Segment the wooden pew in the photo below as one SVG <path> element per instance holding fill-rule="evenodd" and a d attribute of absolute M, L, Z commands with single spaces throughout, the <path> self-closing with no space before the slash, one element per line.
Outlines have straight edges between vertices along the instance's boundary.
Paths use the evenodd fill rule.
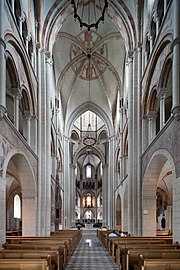
<path fill-rule="evenodd" d="M 167 236 L 171 235 L 170 230 L 156 230 L 156 236 Z"/>
<path fill-rule="evenodd" d="M 71 256 L 73 253 L 75 249 L 75 245 L 72 239 L 73 238 L 67 238 L 57 239 L 47 238 L 46 237 L 39 239 L 35 238 L 29 239 L 21 239 L 20 241 L 18 240 L 19 239 L 11 241 L 13 242 L 12 244 L 7 241 L 5 245 L 4 243 L 3 246 L 4 248 L 8 248 L 5 246 L 9 246 L 12 249 L 15 244 L 30 245 L 43 245 L 49 247 L 47 246 L 53 245 L 62 246 L 66 248 L 67 250 L 68 256 Z"/>
<path fill-rule="evenodd" d="M 132 267 L 137 269 L 137 266 L 139 269 L 139 258 L 140 254 L 143 255 L 143 258 L 166 258 L 176 258 L 180 259 L 180 250 L 177 249 L 172 247 L 168 248 L 164 248 L 160 249 L 159 247 L 150 247 L 150 248 L 128 249 L 122 264 L 123 265 L 123 269 L 128 270 Z"/>
<path fill-rule="evenodd" d="M 51 270 L 49 259 L 49 257 L 46 259 L 14 259 L 16 258 L 10 259 L 0 259 L 0 269 L 5 270 L 5 269 L 10 270 Z"/>
<path fill-rule="evenodd" d="M 126 249 L 130 248 L 130 247 L 138 250 L 140 248 L 144 248 L 142 249 L 149 248 L 158 248 L 156 249 L 172 248 L 176 249 L 180 248 L 180 245 L 178 244 L 174 245 L 170 244 L 165 244 L 167 243 L 162 242 L 157 239 L 157 241 L 155 241 L 155 239 L 152 241 L 147 241 L 143 238 L 144 239 L 138 239 L 135 241 L 127 240 L 127 238 L 121 238 L 121 240 L 117 240 L 117 238 L 115 238 L 111 240 L 112 244 L 110 247 L 109 253 L 112 257 L 112 258 L 116 263 L 118 266 L 119 267 L 125 264 L 124 262 L 126 262 L 126 258 L 124 259 L 126 253 Z"/>
<path fill-rule="evenodd" d="M 179 270 L 180 268 L 180 259 L 174 259 L 176 258 L 171 259 L 167 258 L 159 259 L 149 259 L 143 258 L 143 255 L 140 255 L 140 265 L 139 270 L 158 270 L 156 269 L 165 270 Z"/>
<path fill-rule="evenodd" d="M 14 250 L 23 251 L 28 250 L 26 251 L 34 250 L 38 252 L 40 251 L 44 251 L 44 250 L 49 252 L 53 251 L 58 252 L 59 264 L 61 267 L 65 267 L 67 264 L 69 260 L 67 243 L 65 241 L 64 245 L 55 244 L 51 243 L 50 245 L 44 244 L 46 243 L 29 244 L 8 244 L 6 247 L 7 250 Z"/>
<path fill-rule="evenodd" d="M 63 262 L 62 258 L 63 253 L 60 258 L 60 253 L 56 251 L 52 251 L 48 250 L 49 251 L 43 250 L 21 250 L 23 251 L 17 250 L 0 250 L 0 259 L 46 259 L 49 255 L 50 257 L 49 261 L 50 263 L 50 268 L 53 270 L 53 269 L 62 270 L 63 268 L 62 262 Z"/>
<path fill-rule="evenodd" d="M 29 236 L 18 236 L 14 237 L 14 236 L 7 237 L 6 242 L 3 246 L 6 250 L 12 251 L 19 252 L 26 252 L 26 255 L 22 255 L 26 257 L 28 253 L 31 252 L 39 254 L 41 252 L 47 253 L 57 252 L 58 254 L 58 260 L 56 257 L 56 263 L 58 266 L 58 270 L 64 269 L 64 268 L 68 262 L 74 251 L 81 238 L 82 234 L 82 232 L 77 230 L 62 230 L 56 233 L 55 233 L 50 236 L 40 237 L 42 236 L 27 237 Z M 37 256 L 39 255 L 35 255 L 35 257 Z"/>
<path fill-rule="evenodd" d="M 112 256 L 113 260 L 115 260 L 116 253 L 119 252 L 121 245 L 121 249 L 127 245 L 130 244 L 134 245 L 138 245 L 142 244 L 146 246 L 146 245 L 161 244 L 168 244 L 169 240 L 160 239 L 155 237 L 154 238 L 136 237 L 109 237 L 106 239 L 108 239 L 106 248 L 110 255 Z M 119 249 L 118 250 L 118 251 L 115 250 Z"/>
<path fill-rule="evenodd" d="M 69 235 L 63 234 L 55 234 L 51 236 L 41 237 L 40 236 L 30 237 L 26 236 L 25 238 L 24 236 L 18 237 L 7 237 L 6 240 L 6 244 L 2 245 L 5 246 L 8 242 L 8 244 L 13 243 L 11 244 L 20 243 L 31 241 L 31 242 L 36 241 L 43 241 L 47 240 L 56 241 L 63 240 L 67 242 L 70 242 L 71 246 L 72 252 L 73 253 L 77 246 L 82 236 L 82 233 L 76 232 L 76 231 L 72 233 L 72 231 L 71 231 L 67 234 Z"/>

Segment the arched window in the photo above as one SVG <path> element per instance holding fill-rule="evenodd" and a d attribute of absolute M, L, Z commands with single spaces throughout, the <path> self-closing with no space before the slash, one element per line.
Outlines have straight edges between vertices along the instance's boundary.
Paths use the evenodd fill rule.
<path fill-rule="evenodd" d="M 91 178 L 91 165 L 87 165 L 86 168 L 86 176 L 87 178 Z"/>
<path fill-rule="evenodd" d="M 87 198 L 87 207 L 91 207 L 91 195 L 88 195 Z"/>
<path fill-rule="evenodd" d="M 20 196 L 16 194 L 14 197 L 14 218 L 19 218 L 20 220 L 21 216 L 21 201 Z"/>

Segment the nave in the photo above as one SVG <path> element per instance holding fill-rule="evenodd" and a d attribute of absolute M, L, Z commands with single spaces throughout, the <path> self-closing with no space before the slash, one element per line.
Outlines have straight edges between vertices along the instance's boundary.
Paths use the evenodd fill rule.
<path fill-rule="evenodd" d="M 109 269 L 114 270 L 119 269 L 116 265 L 111 258 L 108 253 L 102 245 L 99 239 L 96 235 L 96 231 L 94 230 L 83 230 L 82 238 L 81 239 L 77 247 L 66 268 L 66 270 L 89 270 L 94 269 L 92 270 L 101 269 Z"/>

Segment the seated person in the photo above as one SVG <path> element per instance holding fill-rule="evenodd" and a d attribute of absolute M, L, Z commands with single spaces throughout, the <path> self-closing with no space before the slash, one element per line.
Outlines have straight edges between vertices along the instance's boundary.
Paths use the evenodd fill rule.
<path fill-rule="evenodd" d="M 107 231 L 107 229 L 104 225 L 101 229 L 103 231 Z"/>
<path fill-rule="evenodd" d="M 108 236 L 111 237 L 117 237 L 118 236 L 115 230 L 114 229 L 111 233 L 110 232 Z"/>
<path fill-rule="evenodd" d="M 119 230 L 119 236 L 123 237 L 127 236 L 126 235 L 123 231 Z"/>

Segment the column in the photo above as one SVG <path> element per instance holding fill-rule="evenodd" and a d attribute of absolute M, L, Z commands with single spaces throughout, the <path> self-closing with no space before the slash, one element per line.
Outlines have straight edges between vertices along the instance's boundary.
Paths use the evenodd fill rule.
<path fill-rule="evenodd" d="M 150 111 L 148 115 L 148 122 L 149 120 L 148 124 L 148 128 L 149 140 L 149 145 L 155 137 L 156 133 L 156 121 L 155 123 L 156 117 L 156 112 L 152 111 Z"/>
<path fill-rule="evenodd" d="M 134 224 L 133 215 L 133 210 L 134 206 L 133 197 L 133 151 L 133 108 L 134 110 L 133 103 L 133 52 L 129 50 L 128 55 L 128 230 L 130 234 L 133 234 L 133 222 Z"/>
<path fill-rule="evenodd" d="M 31 135 L 30 137 L 31 131 L 31 113 L 27 111 L 25 112 L 24 113 L 24 121 L 23 130 L 23 134 L 27 140 L 28 144 L 30 145 L 30 141 Z"/>
<path fill-rule="evenodd" d="M 19 28 L 21 36 L 23 35 L 22 30 L 22 25 L 24 21 L 24 19 L 22 15 L 20 13 L 19 15 Z"/>
<path fill-rule="evenodd" d="M 156 27 L 156 37 L 158 35 L 159 31 L 159 18 L 157 14 L 156 17 L 156 21 L 155 19 Z"/>
<path fill-rule="evenodd" d="M 34 69 L 35 71 L 35 59 L 34 52 L 31 52 L 30 55 L 31 62 L 32 66 Z"/>
<path fill-rule="evenodd" d="M 107 223 L 110 229 L 114 227 L 115 220 L 115 206 L 114 193 L 115 179 L 115 175 L 114 166 L 115 168 L 114 161 L 114 138 L 115 140 L 114 136 L 113 136 L 109 138 L 109 144 L 108 161 L 108 188 L 106 191 L 106 193 L 108 189 L 108 200 Z"/>
<path fill-rule="evenodd" d="M 141 106 L 142 88 L 141 84 L 142 74 L 142 43 L 140 42 L 138 43 L 137 56 L 138 66 L 137 85 L 138 85 L 137 88 L 138 95 L 137 100 L 137 146 L 138 144 L 137 151 L 137 157 L 136 155 L 137 161 L 137 208 L 137 223 L 136 234 L 140 236 L 141 234 L 142 236 L 142 202 L 141 179 L 141 165 L 142 145 L 142 130 L 141 111 Z"/>
<path fill-rule="evenodd" d="M 180 14 L 180 1 L 178 0 L 174 0 L 173 2 L 174 8 L 174 12 L 173 16 L 174 22 L 173 20 L 174 28 L 173 26 L 174 32 L 174 39 L 172 44 L 173 52 L 173 58 L 172 77 L 172 86 L 173 102 L 172 111 L 174 115 L 174 117 L 178 120 L 180 120 Z"/>
<path fill-rule="evenodd" d="M 103 213 L 103 225 L 106 226 L 108 225 L 108 198 L 107 194 L 108 186 L 108 176 L 107 172 L 108 168 L 107 169 L 108 165 L 106 164 L 104 164 L 103 167 L 102 185 L 102 197 Z"/>
<path fill-rule="evenodd" d="M 36 154 L 37 154 L 37 121 L 38 123 L 37 115 L 33 115 L 32 117 L 31 115 L 31 130 L 30 143 L 31 147 Z"/>
<path fill-rule="evenodd" d="M 162 129 L 165 124 L 165 100 L 167 92 L 167 89 L 165 88 L 160 88 L 157 94 L 158 99 L 159 97 L 160 103 L 160 129 Z"/>
<path fill-rule="evenodd" d="M 6 242 L 6 180 L 2 178 L 1 174 L 0 177 L 0 214 L 1 218 L 0 235 L 0 245 Z"/>
<path fill-rule="evenodd" d="M 95 196 L 95 223 L 97 223 L 97 212 L 98 214 L 97 207 L 97 193 Z"/>
<path fill-rule="evenodd" d="M 14 16 L 14 0 L 11 0 L 11 9 Z"/>
<path fill-rule="evenodd" d="M 75 203 L 76 205 L 75 199 L 76 195 L 75 197 L 75 167 L 72 163 L 70 166 L 70 189 L 71 189 L 70 191 L 69 198 L 71 202 L 70 203 L 70 209 L 71 223 L 71 227 L 75 225 Z"/>
<path fill-rule="evenodd" d="M 41 92 L 42 91 L 41 84 L 41 48 L 40 43 L 38 43 L 36 44 L 37 56 L 37 69 L 38 87 L 38 95 L 37 100 L 38 104 L 37 109 L 37 146 L 38 164 L 38 184 L 37 188 L 38 198 L 38 208 L 37 215 L 38 225 L 37 232 L 38 236 L 41 236 L 43 234 L 42 231 L 42 200 L 41 183 L 42 181 L 41 172 L 41 131 L 42 133 L 41 128 L 41 97 L 42 99 Z"/>
<path fill-rule="evenodd" d="M 39 161 L 39 165 L 41 169 L 41 177 L 39 191 L 41 194 L 41 203 L 40 201 L 41 207 L 41 211 L 40 215 L 41 219 L 41 226 L 40 231 L 41 229 L 41 236 L 46 235 L 46 222 L 47 222 L 46 218 L 47 212 L 49 210 L 46 209 L 47 203 L 47 155 L 47 151 L 46 140 L 48 135 L 46 125 L 47 125 L 46 112 L 46 73 L 45 58 L 45 54 L 44 49 L 40 49 L 40 62 L 41 66 L 40 71 L 40 79 L 41 89 L 39 86 L 39 89 L 38 98 L 41 93 L 40 102 L 41 102 L 40 107 L 39 109 L 38 107 L 38 113 L 39 115 L 39 112 L 41 117 L 38 124 L 40 125 L 41 133 L 39 136 L 38 140 L 41 145 L 41 152 Z M 40 108 L 41 108 L 41 112 L 40 113 Z"/>
<path fill-rule="evenodd" d="M 148 58 L 148 53 L 149 52 L 145 51 L 144 56 L 144 71 L 146 67 L 147 66 Z"/>
<path fill-rule="evenodd" d="M 153 46 L 153 40 L 152 36 L 149 37 L 150 45 L 150 54 L 151 54 Z"/>
<path fill-rule="evenodd" d="M 11 88 L 11 92 L 13 96 L 14 100 L 14 124 L 17 130 L 19 130 L 19 101 L 22 97 L 21 89 L 19 88 Z"/>
<path fill-rule="evenodd" d="M 45 129 L 46 135 L 46 181 L 46 235 L 49 235 L 51 231 L 51 169 L 52 171 L 51 164 L 52 163 L 51 156 L 51 118 L 50 99 L 50 94 L 52 90 L 52 83 L 53 79 L 52 77 L 53 71 L 52 73 L 53 63 L 52 58 L 50 52 L 46 52 L 45 55 L 45 62 L 46 82 L 46 87 L 45 85 L 46 90 L 45 105 L 46 109 L 45 116 L 46 125 Z"/>
<path fill-rule="evenodd" d="M 133 166 L 131 170 L 133 170 L 133 235 L 137 235 L 138 233 L 138 218 L 139 208 L 138 210 L 139 203 L 138 205 L 139 199 L 139 189 L 138 191 L 139 185 L 138 173 L 139 163 L 139 157 L 140 159 L 139 152 L 139 143 L 138 139 L 139 131 L 139 122 L 138 124 L 139 118 L 139 108 L 137 108 L 141 105 L 139 104 L 140 98 L 139 99 L 138 79 L 138 49 L 134 47 L 133 60 Z"/>
<path fill-rule="evenodd" d="M 167 11 L 167 0 L 164 0 L 164 17 Z"/>
<path fill-rule="evenodd" d="M 29 43 L 29 39 L 30 41 L 29 37 L 28 32 L 24 32 L 26 33 L 23 33 L 23 35 L 25 38 L 25 44 L 27 53 L 28 53 Z"/>
<path fill-rule="evenodd" d="M 4 41 L 4 4 L 4 0 L 1 0 L 0 3 L 0 61 L 1 65 L 0 72 L 0 121 L 4 116 L 4 115 L 6 112 L 6 64 L 5 53 L 5 49 L 6 45 Z"/>
<path fill-rule="evenodd" d="M 167 220 L 167 227 L 172 233 L 172 221 L 173 213 L 173 209 L 172 205 L 168 205 L 167 208 L 167 212 L 166 216 Z"/>
<path fill-rule="evenodd" d="M 65 136 L 64 137 L 64 227 L 65 229 L 70 228 L 71 221 L 70 210 L 70 198 L 69 196 L 71 188 L 70 185 L 70 170 L 69 166 L 70 162 L 69 152 L 69 138 Z"/>
<path fill-rule="evenodd" d="M 148 140 L 149 142 L 148 135 L 148 117 L 144 115 L 143 114 L 142 121 L 142 153 L 144 152 L 148 145 Z"/>
<path fill-rule="evenodd" d="M 35 197 L 26 195 L 22 197 L 22 217 L 23 215 L 22 222 L 23 232 L 23 236 L 35 236 L 36 234 L 36 211 L 35 211 L 37 204 L 37 197 Z"/>
<path fill-rule="evenodd" d="M 122 181 L 124 176 L 124 167 L 123 152 L 123 147 L 124 149 L 123 142 L 123 107 L 121 107 L 120 110 L 120 181 Z"/>

